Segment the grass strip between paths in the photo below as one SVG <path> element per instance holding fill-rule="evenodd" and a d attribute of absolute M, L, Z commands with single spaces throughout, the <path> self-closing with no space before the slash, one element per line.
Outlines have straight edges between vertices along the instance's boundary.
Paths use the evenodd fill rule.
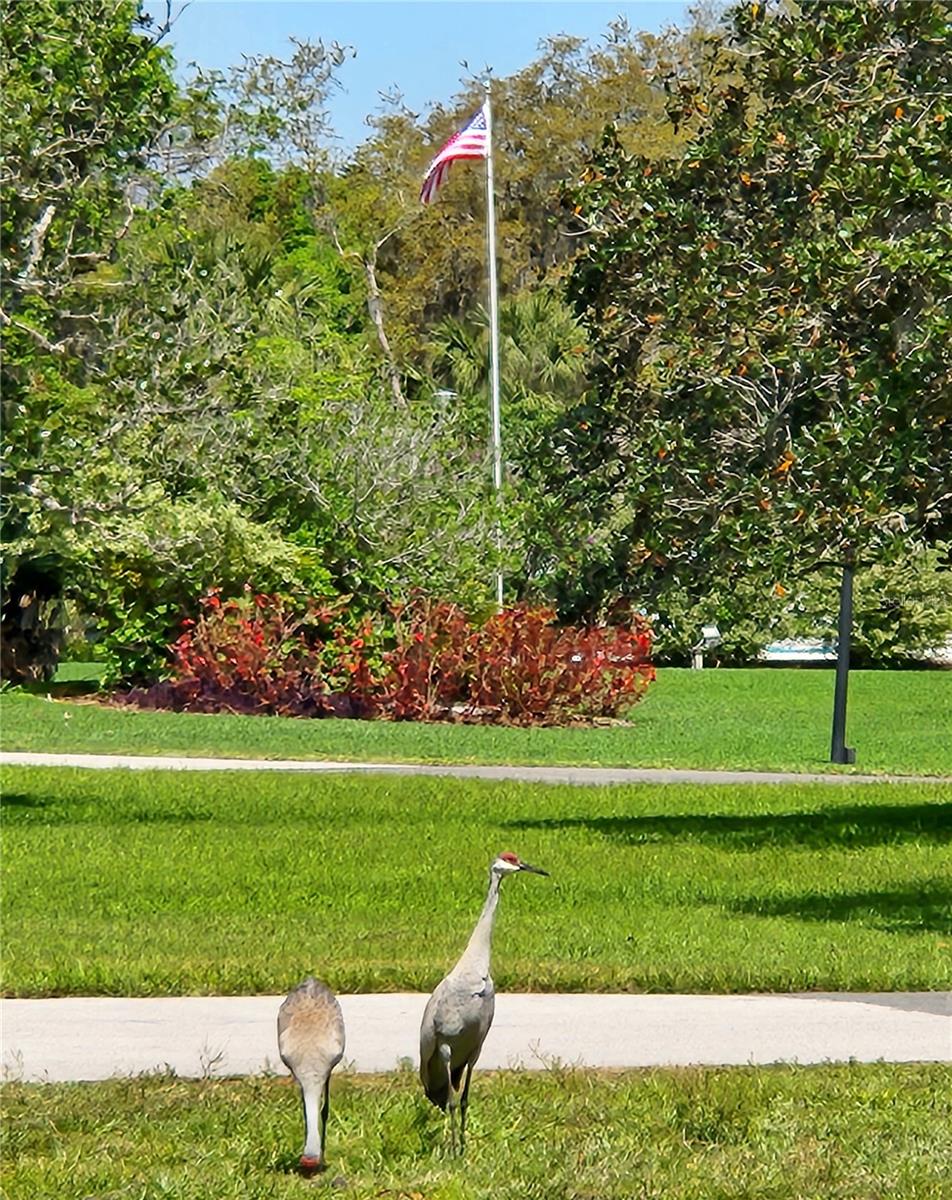
<path fill-rule="evenodd" d="M 507 848 L 552 872 L 550 879 L 520 876 L 506 881 L 496 934 L 494 974 L 500 990 L 704 992 L 939 989 L 952 983 L 952 785 L 923 784 L 568 787 L 427 777 L 287 776 L 250 772 L 179 773 L 4 768 L 5 994 L 21 996 L 76 994 L 160 995 L 278 993 L 310 971 L 339 991 L 429 990 L 460 953 L 481 907 L 489 860 Z"/>
<path fill-rule="evenodd" d="M 4 750 L 305 759 L 708 768 L 712 769 L 952 775 L 952 671 L 856 671 L 850 675 L 848 742 L 858 749 L 855 768 L 830 768 L 829 755 L 833 684 L 832 671 L 783 669 L 689 670 L 662 668 L 643 701 L 631 713 L 631 725 L 589 728 L 529 728 L 183 714 L 122 710 L 74 701 L 46 701 L 43 697 L 14 692 L 2 697 Z"/>
<path fill-rule="evenodd" d="M 940 1065 L 850 1065 L 842 1066 L 659 1070 L 606 1074 L 554 1068 L 546 1072 L 475 1073 L 465 1163 L 446 1156 L 442 1115 L 426 1103 L 411 1072 L 380 1078 L 334 1077 L 325 1174 L 308 1186 L 293 1171 L 302 1138 L 297 1093 L 288 1079 L 263 1078 L 188 1082 L 162 1075 L 82 1085 L 6 1084 L 5 1198 L 11 1200 L 59 1200 L 66 1196 L 159 1196 L 174 1200 L 256 1200 L 312 1194 L 343 1195 L 361 1200 L 384 1196 L 420 1200 L 595 1200 L 716 1200 L 745 1197 L 779 1200 L 851 1200 L 885 1196 L 893 1200 L 945 1200 L 952 1171 L 952 1068 Z"/>

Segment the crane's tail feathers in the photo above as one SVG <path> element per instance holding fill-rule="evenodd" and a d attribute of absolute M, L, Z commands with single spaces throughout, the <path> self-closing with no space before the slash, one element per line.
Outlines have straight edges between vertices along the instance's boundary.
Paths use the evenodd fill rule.
<path fill-rule="evenodd" d="M 438 1085 L 428 1083 L 424 1085 L 425 1094 L 432 1104 L 445 1111 L 448 1104 L 449 1090 L 445 1079 L 442 1084 Z"/>
<path fill-rule="evenodd" d="M 425 1094 L 430 1101 L 442 1110 L 446 1111 L 449 1098 L 449 1088 L 445 1073 L 440 1069 L 438 1073 L 442 1077 L 435 1080 L 427 1078 L 423 1080 Z M 467 1063 L 464 1062 L 450 1071 L 453 1091 L 459 1093 Z"/>

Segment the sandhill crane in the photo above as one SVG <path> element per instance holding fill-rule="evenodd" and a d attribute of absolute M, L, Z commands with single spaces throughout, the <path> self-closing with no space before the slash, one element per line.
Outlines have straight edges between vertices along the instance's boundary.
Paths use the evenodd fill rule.
<path fill-rule="evenodd" d="M 344 1023 L 339 1003 L 333 993 L 321 982 L 309 976 L 297 987 L 291 990 L 279 1009 L 277 1024 L 280 1056 L 295 1078 L 301 1090 L 305 1125 L 305 1144 L 300 1159 L 300 1169 L 306 1175 L 312 1175 L 321 1167 L 329 1105 L 329 1082 L 332 1069 L 342 1059 L 345 1043 Z"/>
<path fill-rule="evenodd" d="M 502 853 L 491 863 L 488 893 L 480 916 L 462 956 L 429 998 L 421 1025 L 421 1054 L 420 1075 L 426 1095 L 436 1105 L 449 1113 L 451 1149 L 463 1152 L 469 1087 L 472 1071 L 492 1022 L 494 1011 L 494 987 L 490 972 L 491 942 L 502 877 L 522 870 L 546 876 L 548 872 L 521 861 L 514 853 Z"/>

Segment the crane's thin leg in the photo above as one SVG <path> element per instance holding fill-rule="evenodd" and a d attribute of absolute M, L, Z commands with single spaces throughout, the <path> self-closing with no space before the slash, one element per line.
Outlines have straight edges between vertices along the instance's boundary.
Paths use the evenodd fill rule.
<path fill-rule="evenodd" d="M 462 1154 L 464 1150 L 465 1126 L 468 1107 L 468 1095 L 474 1063 L 473 1059 L 467 1064 L 465 1080 L 461 1096 L 460 1109 L 460 1153 Z"/>
<path fill-rule="evenodd" d="M 447 1110 L 449 1122 L 450 1142 L 451 1153 L 457 1153 L 457 1125 L 459 1114 L 459 1096 L 453 1086 L 451 1062 L 452 1049 L 445 1043 L 441 1043 L 439 1049 L 446 1073 L 447 1083 Z"/>

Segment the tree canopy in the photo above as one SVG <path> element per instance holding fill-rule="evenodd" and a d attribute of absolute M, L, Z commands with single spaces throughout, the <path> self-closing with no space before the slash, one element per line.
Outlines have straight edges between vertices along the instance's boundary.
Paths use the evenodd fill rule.
<path fill-rule="evenodd" d="M 672 75 L 664 80 L 672 123 L 696 122 L 696 131 L 677 159 L 660 165 L 626 150 L 612 129 L 573 190 L 574 212 L 586 247 L 575 264 L 570 292 L 593 334 L 597 398 L 577 410 L 562 434 L 572 473 L 586 476 L 584 495 L 612 557 L 615 585 L 642 595 L 664 593 L 674 580 L 698 597 L 719 592 L 735 573 L 755 575 L 783 596 L 795 574 L 850 553 L 872 563 L 948 539 L 952 509 L 948 472 L 952 385 L 949 99 L 952 92 L 949 5 L 898 2 L 887 4 L 740 5 L 732 13 L 722 76 L 704 92 Z"/>
<path fill-rule="evenodd" d="M 352 48 L 301 41 L 283 57 L 251 55 L 231 71 L 176 80 L 163 26 L 128 0 L 17 0 L 4 18 L 2 218 L 4 676 L 48 674 L 68 638 L 84 640 L 118 678 L 154 678 L 179 625 L 208 587 L 346 596 L 359 612 L 418 589 L 477 608 L 490 602 L 500 520 L 510 598 L 547 598 L 568 618 L 638 608 L 655 615 L 662 653 L 681 653 L 712 606 L 733 637 L 727 651 L 749 655 L 771 634 L 827 629 L 832 608 L 829 575 L 811 569 L 851 552 L 860 558 L 861 644 L 872 658 L 902 654 L 942 638 L 952 625 L 947 545 L 952 536 L 950 481 L 949 3 L 744 3 L 683 30 L 643 36 L 616 21 L 597 45 L 555 35 L 523 71 L 493 82 L 507 486 L 502 512 L 493 499 L 487 456 L 485 202 L 481 170 L 455 168 L 436 206 L 418 205 L 419 181 L 433 152 L 482 99 L 480 80 L 419 115 L 394 95 L 372 116 L 366 142 L 343 156 L 333 150 L 326 101 Z"/>

